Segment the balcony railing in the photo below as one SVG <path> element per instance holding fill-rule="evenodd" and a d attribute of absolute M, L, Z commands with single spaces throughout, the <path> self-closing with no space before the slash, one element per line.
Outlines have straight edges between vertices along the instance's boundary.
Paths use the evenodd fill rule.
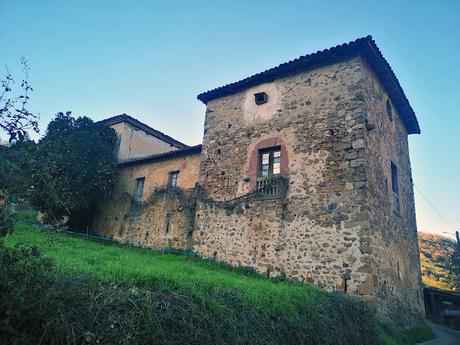
<path fill-rule="evenodd" d="M 255 195 L 256 199 L 269 199 L 284 198 L 286 195 L 288 187 L 288 180 L 280 175 L 275 177 L 271 176 L 269 177 L 261 177 L 257 178 L 256 184 Z"/>

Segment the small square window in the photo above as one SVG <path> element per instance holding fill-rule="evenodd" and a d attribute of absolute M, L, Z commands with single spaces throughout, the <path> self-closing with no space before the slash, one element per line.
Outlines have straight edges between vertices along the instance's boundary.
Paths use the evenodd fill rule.
<path fill-rule="evenodd" d="M 177 187 L 177 183 L 179 174 L 179 171 L 172 171 L 174 172 L 170 172 L 169 185 L 169 186 L 174 188 Z"/>
<path fill-rule="evenodd" d="M 268 102 L 268 96 L 265 92 L 261 92 L 259 93 L 255 93 L 254 95 L 255 99 L 255 103 L 258 105 L 263 104 Z"/>

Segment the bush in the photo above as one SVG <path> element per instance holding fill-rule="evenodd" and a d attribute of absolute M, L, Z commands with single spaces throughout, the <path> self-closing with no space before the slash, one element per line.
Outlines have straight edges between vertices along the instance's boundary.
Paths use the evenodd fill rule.
<path fill-rule="evenodd" d="M 41 250 L 35 247 L 18 245 L 14 248 L 0 247 L 0 343 L 13 344 L 37 344 L 40 339 L 42 344 L 79 344 L 88 343 L 111 344 L 295 344 L 303 343 L 314 344 L 376 344 L 375 320 L 365 304 L 337 293 L 331 294 L 324 293 L 313 303 L 287 307 L 285 313 L 274 314 L 270 309 L 259 310 L 248 305 L 235 289 L 222 290 L 206 295 L 192 289 L 165 289 L 141 287 L 125 284 L 112 284 L 104 283 L 85 273 L 62 274 L 56 269 L 51 260 L 41 255 Z"/>
<path fill-rule="evenodd" d="M 38 212 L 32 209 L 21 209 L 23 210 L 18 210 L 17 215 L 16 217 L 18 221 L 21 221 L 31 223 L 37 223 L 38 221 Z"/>
<path fill-rule="evenodd" d="M 4 236 L 13 231 L 14 223 L 14 218 L 10 211 L 9 206 L 6 204 L 2 205 L 0 205 L 0 237 Z"/>
<path fill-rule="evenodd" d="M 402 329 L 397 327 L 393 324 L 387 323 L 380 323 L 377 331 L 380 344 L 385 345 L 411 345 L 430 340 L 430 339 L 434 338 L 433 332 L 429 326 L 424 323 L 420 324 L 408 329 Z"/>

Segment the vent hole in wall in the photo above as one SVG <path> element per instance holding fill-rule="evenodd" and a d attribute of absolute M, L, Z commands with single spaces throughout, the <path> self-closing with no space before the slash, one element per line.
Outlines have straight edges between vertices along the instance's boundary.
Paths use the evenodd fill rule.
<path fill-rule="evenodd" d="M 255 103 L 258 105 L 260 105 L 268 102 L 268 95 L 264 92 L 258 92 L 260 93 L 255 93 L 254 96 Z"/>

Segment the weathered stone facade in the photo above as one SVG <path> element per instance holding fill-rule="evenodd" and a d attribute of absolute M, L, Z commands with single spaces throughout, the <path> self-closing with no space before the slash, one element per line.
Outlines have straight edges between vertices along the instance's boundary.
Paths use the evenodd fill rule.
<path fill-rule="evenodd" d="M 115 187 L 110 198 L 106 198 L 100 205 L 93 223 L 93 229 L 99 233 L 122 241 L 140 243 L 158 248 L 171 247 L 186 249 L 190 249 L 195 214 L 193 189 L 198 179 L 200 159 L 199 152 L 183 156 L 161 159 L 157 159 L 153 162 L 149 162 L 133 165 L 120 166 L 119 181 Z M 145 187 L 142 200 L 138 201 L 134 200 L 136 178 L 145 178 Z M 177 180 L 177 188 L 168 188 L 168 179 L 172 171 L 179 171 L 179 176 Z"/>
<path fill-rule="evenodd" d="M 365 113 L 371 123 L 375 124 L 375 130 L 367 133 L 365 139 L 368 198 L 369 211 L 368 218 L 369 223 L 364 225 L 370 229 L 370 244 L 372 263 L 372 268 L 369 289 L 375 290 L 375 296 L 386 302 L 379 304 L 384 313 L 403 318 L 409 318 L 423 313 L 423 293 L 421 289 L 421 275 L 412 178 L 408 144 L 407 131 L 396 108 L 392 107 L 393 117 L 389 118 L 387 113 L 385 101 L 390 98 L 371 70 L 365 65 L 363 82 L 364 88 Z M 400 210 L 399 214 L 392 211 L 391 170 L 391 162 L 395 163 L 398 168 L 400 204 Z M 404 319 L 398 321 L 404 324 Z"/>
<path fill-rule="evenodd" d="M 418 131 L 418 125 L 398 96 L 399 89 L 390 89 L 378 69 L 369 57 L 366 46 L 357 52 L 337 47 L 345 56 L 325 63 L 289 70 L 274 77 L 266 78 L 256 75 L 260 80 L 248 85 L 223 87 L 199 96 L 207 105 L 203 142 L 201 154 L 196 152 L 179 157 L 165 155 L 163 160 L 139 160 L 120 167 L 120 181 L 113 194 L 113 199 L 102 205 L 96 217 L 94 229 L 122 240 L 139 242 L 156 247 L 172 247 L 189 249 L 234 265 L 250 266 L 269 276 L 283 274 L 292 279 L 362 296 L 376 305 L 380 313 L 402 324 L 407 324 L 421 317 L 423 309 L 415 215 L 407 135 Z M 258 184 L 273 180 L 260 176 L 261 152 L 276 147 L 280 157 L 279 175 L 288 187 L 283 193 L 260 199 Z M 133 203 L 134 180 L 144 176 L 146 188 L 143 203 Z M 177 188 L 166 188 L 168 172 L 180 169 L 181 179 Z M 395 209 L 392 176 L 392 164 L 397 167 L 398 209 Z M 262 92 L 269 96 L 267 101 L 260 104 L 254 103 L 254 95 Z"/>

